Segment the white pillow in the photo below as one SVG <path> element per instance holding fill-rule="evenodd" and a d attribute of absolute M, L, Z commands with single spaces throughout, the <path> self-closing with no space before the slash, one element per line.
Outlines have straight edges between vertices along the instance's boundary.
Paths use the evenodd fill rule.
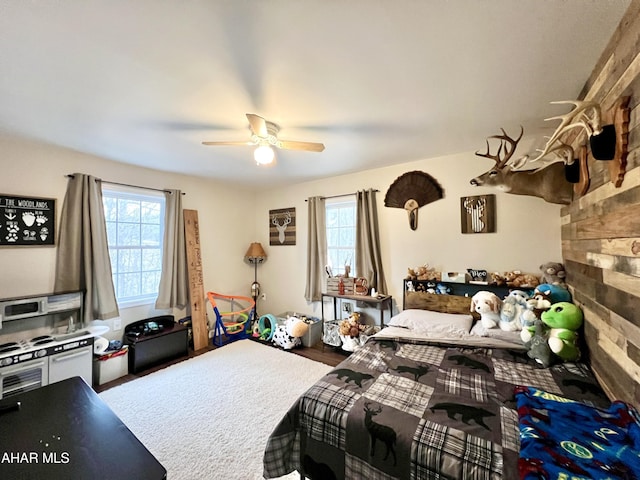
<path fill-rule="evenodd" d="M 461 335 L 468 334 L 471 328 L 473 321 L 473 317 L 469 314 L 453 314 L 415 309 L 407 309 L 391 318 L 388 325 L 408 328 L 418 333 L 452 335 Z"/>

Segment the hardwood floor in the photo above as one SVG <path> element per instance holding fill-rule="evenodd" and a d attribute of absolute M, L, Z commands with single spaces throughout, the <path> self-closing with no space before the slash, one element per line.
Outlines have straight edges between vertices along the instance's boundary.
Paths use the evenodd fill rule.
<path fill-rule="evenodd" d="M 296 354 L 334 367 L 347 358 L 348 353 L 320 342 L 312 347 L 301 347 L 286 351 L 287 353 Z M 217 348 L 225 348 L 211 345 L 206 348 L 195 351 L 189 349 L 189 353 L 187 357 L 182 357 L 159 365 L 136 374 L 128 374 L 115 380 L 99 385 L 94 385 L 93 389 L 99 393 L 113 387 L 141 377 L 196 356 L 206 353 Z M 274 348 L 280 348 L 271 344 L 267 344 Z"/>

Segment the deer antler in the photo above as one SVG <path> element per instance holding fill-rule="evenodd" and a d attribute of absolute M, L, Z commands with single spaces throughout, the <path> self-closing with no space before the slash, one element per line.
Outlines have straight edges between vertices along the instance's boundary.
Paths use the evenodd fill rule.
<path fill-rule="evenodd" d="M 496 169 L 500 170 L 508 163 L 516 149 L 518 143 L 522 137 L 524 131 L 521 125 L 521 132 L 518 138 L 514 139 L 507 135 L 504 129 L 501 128 L 503 135 L 495 135 L 488 137 L 486 141 L 487 147 L 487 152 L 483 154 L 475 151 L 476 155 L 494 160 L 496 164 Z M 489 141 L 490 138 L 500 139 L 500 145 L 495 155 L 491 155 Z M 503 158 L 499 158 L 503 152 Z"/>
<path fill-rule="evenodd" d="M 555 104 L 571 104 L 575 106 L 573 110 L 566 114 L 548 118 L 544 121 L 557 120 L 562 121 L 552 136 L 548 140 L 543 150 L 537 149 L 540 153 L 530 161 L 537 161 L 551 153 L 556 153 L 559 157 L 565 157 L 569 154 L 566 147 L 572 148 L 559 140 L 561 135 L 574 128 L 579 128 L 584 129 L 588 136 L 599 134 L 601 132 L 600 117 L 601 117 L 599 103 L 592 102 L 573 100 L 567 101 L 555 101 L 550 103 Z M 571 148 L 571 162 L 573 161 L 573 151 Z M 554 146 L 555 142 L 560 142 L 560 146 Z M 587 112 L 591 109 L 591 117 Z M 558 150 L 562 153 L 558 155 Z"/>

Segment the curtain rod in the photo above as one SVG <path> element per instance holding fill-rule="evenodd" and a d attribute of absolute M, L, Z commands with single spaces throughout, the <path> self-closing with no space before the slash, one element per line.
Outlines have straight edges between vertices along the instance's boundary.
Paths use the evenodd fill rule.
<path fill-rule="evenodd" d="M 130 187 L 154 191 L 169 193 L 173 193 L 172 191 L 164 189 L 162 189 L 147 187 L 136 185 L 117 182 L 103 180 L 101 179 L 102 183 L 121 186 Z M 66 178 L 74 178 L 74 174 L 68 174 L 64 176 L 68 177 Z M 182 195 L 185 195 L 185 193 L 181 191 Z"/>
<path fill-rule="evenodd" d="M 344 197 L 354 195 L 358 192 L 351 192 L 353 193 L 348 193 L 336 195 L 321 197 L 319 198 L 324 199 L 330 199 Z M 370 190 L 376 193 L 380 191 L 377 189 Z M 306 198 L 305 201 L 308 201 Z"/>

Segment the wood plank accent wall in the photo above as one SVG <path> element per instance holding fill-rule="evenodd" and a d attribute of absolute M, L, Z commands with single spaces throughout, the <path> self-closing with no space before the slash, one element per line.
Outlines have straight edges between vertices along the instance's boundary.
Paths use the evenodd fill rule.
<path fill-rule="evenodd" d="M 603 110 L 608 108 L 621 96 L 630 96 L 629 155 L 626 175 L 620 188 L 615 188 L 610 179 L 606 162 L 596 161 L 589 155 L 588 162 L 591 180 L 587 193 L 562 209 L 562 245 L 563 259 L 567 272 L 567 282 L 574 296 L 575 302 L 581 306 L 585 315 L 585 335 L 589 359 L 596 374 L 610 397 L 640 406 L 640 73 L 640 0 L 633 0 L 615 33 L 581 92 L 580 99 L 595 100 L 601 103 Z"/>

